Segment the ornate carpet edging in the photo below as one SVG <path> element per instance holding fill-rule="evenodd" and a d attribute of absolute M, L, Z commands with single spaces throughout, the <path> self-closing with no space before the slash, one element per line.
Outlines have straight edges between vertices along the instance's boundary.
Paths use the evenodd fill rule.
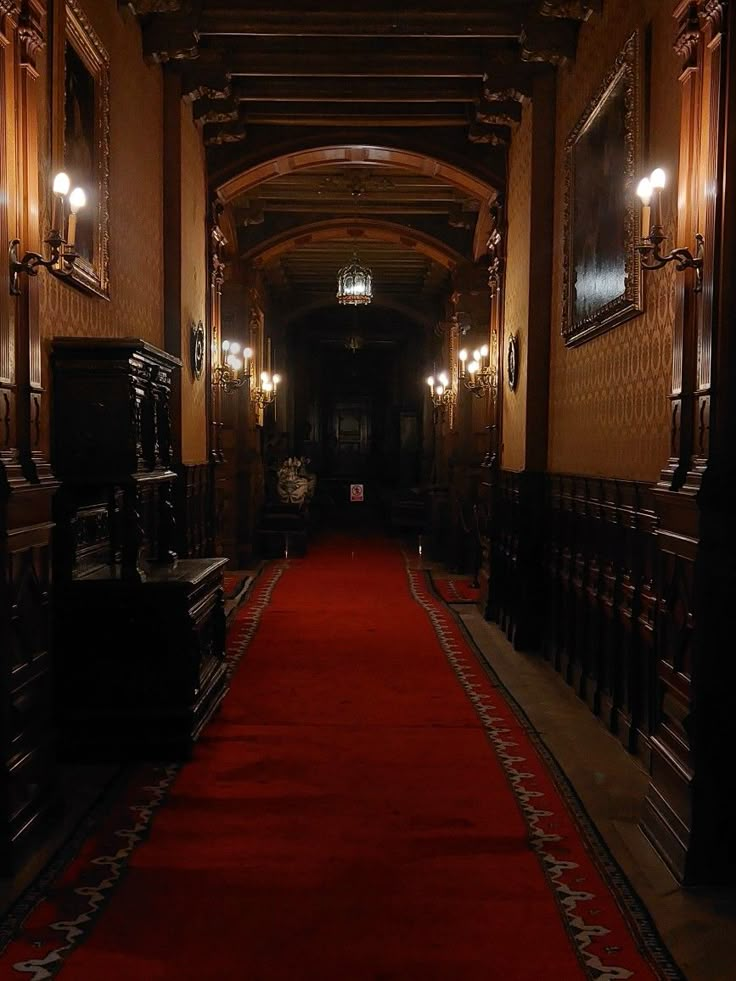
<path fill-rule="evenodd" d="M 154 819 L 184 763 L 167 764 L 144 764 L 134 769 L 124 787 L 116 780 L 81 821 L 73 835 L 0 921 L 0 979 L 21 976 L 33 981 L 48 981 L 61 971 L 69 954 L 86 939 L 98 917 L 128 869 L 132 853 L 149 836 Z M 251 586 L 245 603 L 238 612 L 228 632 L 226 655 L 228 682 L 233 675 L 253 638 L 276 585 L 288 563 L 270 563 Z"/>
<path fill-rule="evenodd" d="M 627 937 L 636 944 L 637 951 L 659 977 L 671 981 L 684 981 L 684 977 L 661 940 L 651 918 L 593 825 L 582 804 L 548 748 L 542 742 L 518 703 L 513 699 L 482 656 L 458 618 L 433 591 L 424 571 L 406 568 L 410 590 L 415 601 L 426 611 L 444 654 L 480 720 L 488 740 L 502 766 L 527 827 L 530 844 L 537 855 L 547 881 L 554 894 L 567 931 L 587 976 L 596 981 L 623 981 L 636 975 L 627 966 L 624 945 Z M 580 856 L 566 854 L 575 843 L 552 830 L 565 815 L 570 819 L 572 833 L 578 835 Z M 558 798 L 541 788 L 543 774 L 534 772 L 535 764 L 545 768 Z M 587 880 L 598 877 L 608 896 L 592 892 Z M 480 680 L 472 669 L 479 666 L 485 676 Z M 595 875 L 584 868 L 588 861 Z M 500 698 L 493 700 L 490 691 L 496 692 Z M 608 900 L 609 910 L 602 909 Z"/>
<path fill-rule="evenodd" d="M 461 579 L 451 576 L 436 576 L 430 571 L 428 575 L 433 594 L 448 603 L 455 604 L 476 605 L 480 597 L 480 588 L 472 586 L 469 580 Z M 466 584 L 469 591 L 471 590 L 477 594 L 476 596 L 464 595 L 458 588 L 458 584 Z"/>

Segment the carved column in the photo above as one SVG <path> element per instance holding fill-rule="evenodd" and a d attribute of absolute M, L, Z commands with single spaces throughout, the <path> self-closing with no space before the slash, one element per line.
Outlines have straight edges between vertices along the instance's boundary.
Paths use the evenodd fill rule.
<path fill-rule="evenodd" d="M 725 31 L 734 14 L 724 0 L 694 0 L 679 3 L 674 12 L 680 29 L 675 51 L 684 58 L 679 200 L 677 244 L 690 243 L 696 230 L 705 236 L 705 258 L 702 293 L 694 294 L 691 274 L 679 276 L 678 314 L 673 349 L 673 441 L 671 458 L 653 495 L 659 523 L 655 537 L 658 559 L 654 640 L 656 675 L 650 785 L 642 827 L 679 878 L 689 883 L 733 880 L 736 875 L 736 848 L 732 840 L 729 780 L 733 689 L 736 671 L 722 644 L 733 633 L 729 613 L 736 584 L 732 559 L 736 544 L 733 513 L 733 441 L 727 446 L 718 439 L 734 431 L 734 400 L 726 394 L 735 376 L 727 344 L 718 343 L 732 331 L 735 295 L 729 285 L 734 261 L 733 204 L 728 209 L 726 174 L 735 170 L 736 118 L 724 95 L 734 90 L 734 38 Z M 717 378 L 723 397 L 717 400 Z"/>

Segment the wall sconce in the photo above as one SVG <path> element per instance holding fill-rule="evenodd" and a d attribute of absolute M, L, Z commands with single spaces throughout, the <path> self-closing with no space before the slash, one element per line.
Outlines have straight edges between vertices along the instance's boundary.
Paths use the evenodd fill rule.
<path fill-rule="evenodd" d="M 280 375 L 276 373 L 271 376 L 268 371 L 262 371 L 261 376 L 260 385 L 251 390 L 251 398 L 259 407 L 263 407 L 272 403 L 277 395 L 278 386 L 282 380 Z"/>
<path fill-rule="evenodd" d="M 673 260 L 678 272 L 692 267 L 695 271 L 695 281 L 694 292 L 701 292 L 704 251 L 704 237 L 698 233 L 695 237 L 696 243 L 695 256 L 688 248 L 676 248 L 666 255 L 662 254 L 660 247 L 666 238 L 662 223 L 661 195 L 666 183 L 666 174 L 661 168 L 656 168 L 649 177 L 640 181 L 636 192 L 642 203 L 641 218 L 641 231 L 642 241 L 636 248 L 641 257 L 641 265 L 643 269 L 660 269 Z"/>
<path fill-rule="evenodd" d="M 437 377 L 431 376 L 427 377 L 426 382 L 428 386 L 428 392 L 434 408 L 440 412 L 444 412 L 446 408 L 454 404 L 456 400 L 456 394 L 450 386 L 448 373 L 443 370 Z"/>
<path fill-rule="evenodd" d="M 464 349 L 460 350 L 458 356 L 460 363 L 459 377 L 463 380 L 465 387 L 476 397 L 480 398 L 495 385 L 495 372 L 486 360 L 489 356 L 489 345 L 484 345 L 478 349 L 474 350 L 472 358 L 468 364 L 468 352 Z"/>
<path fill-rule="evenodd" d="M 227 393 L 231 393 L 242 387 L 250 377 L 251 371 L 250 360 L 252 356 L 252 350 L 246 347 L 241 353 L 241 347 L 239 343 L 226 340 L 222 342 L 220 363 L 213 368 L 213 383 Z"/>
<path fill-rule="evenodd" d="M 50 254 L 48 258 L 36 252 L 27 252 L 20 256 L 20 239 L 13 239 L 9 246 L 9 289 L 11 295 L 20 295 L 19 277 L 22 272 L 30 276 L 35 276 L 39 267 L 51 269 L 58 274 L 70 276 L 78 255 L 74 249 L 76 234 L 77 214 L 86 204 L 86 194 L 82 188 L 76 186 L 70 193 L 70 179 L 66 173 L 60 172 L 55 177 L 53 183 L 53 193 L 54 197 L 52 221 L 52 227 L 44 243 L 49 246 Z"/>

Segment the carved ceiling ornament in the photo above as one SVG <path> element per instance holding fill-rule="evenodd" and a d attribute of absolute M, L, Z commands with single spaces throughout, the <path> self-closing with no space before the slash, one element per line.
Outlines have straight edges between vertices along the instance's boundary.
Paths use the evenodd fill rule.
<path fill-rule="evenodd" d="M 710 25 L 715 34 L 723 30 L 725 25 L 725 16 L 728 0 L 704 0 L 701 11 L 701 16 L 704 22 Z"/>
<path fill-rule="evenodd" d="M 502 282 L 504 259 L 503 251 L 504 243 L 502 227 L 503 219 L 503 203 L 500 196 L 489 206 L 491 228 L 487 243 L 488 269 L 488 284 L 491 300 L 500 290 Z"/>
<path fill-rule="evenodd" d="M 10 16 L 13 20 L 17 20 L 20 14 L 20 0 L 0 0 L 0 18 L 4 18 Z"/>
<path fill-rule="evenodd" d="M 182 0 L 120 0 L 119 6 L 126 6 L 132 10 L 135 15 L 142 16 L 159 13 L 172 13 L 179 12 L 182 8 Z"/>
<path fill-rule="evenodd" d="M 45 37 L 42 28 L 42 18 L 43 14 L 35 2 L 31 0 L 25 0 L 21 4 L 18 16 L 18 37 L 20 49 L 20 58 L 21 64 L 30 67 L 35 73 L 36 65 L 36 57 L 39 51 L 44 47 Z"/>
<path fill-rule="evenodd" d="M 675 54 L 681 59 L 683 70 L 697 67 L 698 50 L 701 36 L 700 29 L 700 21 L 698 13 L 698 3 L 694 0 L 690 2 L 681 4 L 675 11 L 675 16 L 678 20 L 678 27 L 674 45 Z"/>
<path fill-rule="evenodd" d="M 246 139 L 247 133 L 246 127 L 241 122 L 229 122 L 221 125 L 214 129 L 209 129 L 205 130 L 204 141 L 204 145 L 208 147 L 242 142 Z"/>
<path fill-rule="evenodd" d="M 226 237 L 218 223 L 219 217 L 224 209 L 219 203 L 215 203 L 212 209 L 210 227 L 210 256 L 211 286 L 217 293 L 221 294 L 225 278 L 225 268 L 224 253 L 227 243 Z"/>
<path fill-rule="evenodd" d="M 602 0 L 542 0 L 539 11 L 542 16 L 567 19 L 581 20 L 586 21 L 592 13 L 600 13 L 602 9 Z"/>
<path fill-rule="evenodd" d="M 145 59 L 154 63 L 165 64 L 170 62 L 183 61 L 197 58 L 199 54 L 199 43 L 200 37 L 195 16 L 189 13 L 176 13 L 168 12 L 156 14 L 143 24 L 143 51 Z"/>

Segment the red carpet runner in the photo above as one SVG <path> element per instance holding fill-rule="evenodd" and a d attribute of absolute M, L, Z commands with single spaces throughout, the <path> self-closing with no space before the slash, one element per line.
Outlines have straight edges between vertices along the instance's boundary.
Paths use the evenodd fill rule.
<path fill-rule="evenodd" d="M 247 649 L 221 713 L 205 733 L 192 762 L 181 768 L 142 768 L 54 884 L 27 900 L 30 910 L 0 961 L 0 978 L 44 980 L 60 973 L 66 981 L 230 981 L 527 981 L 678 977 L 653 939 L 646 954 L 592 856 L 560 791 L 519 720 L 478 666 L 450 611 L 428 590 L 423 573 L 406 573 L 399 551 L 389 544 L 335 539 L 284 570 L 271 565 L 241 612 L 231 638 L 231 650 Z"/>

